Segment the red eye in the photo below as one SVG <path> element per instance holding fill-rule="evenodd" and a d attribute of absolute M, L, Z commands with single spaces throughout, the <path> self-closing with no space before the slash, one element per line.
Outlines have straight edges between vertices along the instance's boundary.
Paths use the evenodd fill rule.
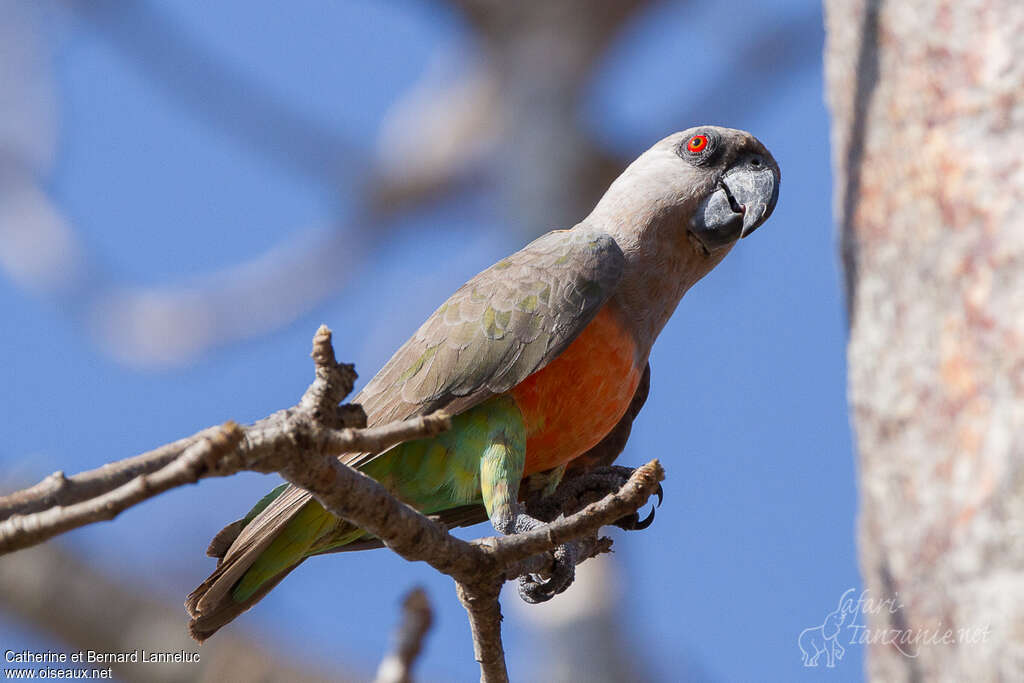
<path fill-rule="evenodd" d="M 689 152 L 696 153 L 702 152 L 708 146 L 708 138 L 704 135 L 696 135 L 688 140 L 686 147 Z"/>

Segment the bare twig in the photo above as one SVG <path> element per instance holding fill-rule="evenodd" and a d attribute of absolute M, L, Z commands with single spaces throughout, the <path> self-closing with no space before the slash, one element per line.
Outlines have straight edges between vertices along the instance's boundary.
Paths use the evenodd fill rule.
<path fill-rule="evenodd" d="M 190 446 L 202 439 L 211 437 L 218 431 L 219 427 L 211 427 L 194 435 L 181 439 L 148 452 L 69 477 L 62 471 L 55 472 L 33 486 L 0 498 L 0 521 L 16 514 L 25 515 L 56 506 L 67 506 L 102 495 L 142 475 L 157 471 L 178 457 Z"/>
<path fill-rule="evenodd" d="M 314 336 L 311 356 L 314 360 L 315 378 L 300 400 L 299 407 L 315 413 L 320 420 L 332 426 L 340 402 L 352 391 L 357 375 L 352 364 L 339 364 L 336 360 L 332 344 L 332 331 L 325 325 L 321 325 Z M 365 414 L 359 426 L 365 426 Z"/>
<path fill-rule="evenodd" d="M 95 522 L 113 519 L 124 510 L 171 488 L 198 481 L 202 471 L 217 459 L 237 446 L 243 435 L 237 424 L 229 422 L 219 428 L 212 436 L 201 439 L 191 445 L 176 459 L 154 473 L 142 475 L 119 487 L 96 497 L 67 507 L 55 507 L 25 516 L 14 515 L 0 523 L 0 554 L 37 544 L 64 532 Z"/>
<path fill-rule="evenodd" d="M 328 448 L 338 452 L 364 451 L 369 452 L 381 452 L 396 444 L 415 439 L 431 437 L 445 431 L 450 425 L 450 418 L 443 410 L 431 414 L 372 428 L 355 429 L 327 432 L 326 436 Z"/>
<path fill-rule="evenodd" d="M 402 619 L 396 634 L 394 651 L 390 653 L 382 660 L 376 675 L 375 683 L 411 683 L 414 664 L 422 649 L 423 641 L 433 622 L 433 615 L 430 603 L 424 590 L 418 587 L 410 591 L 403 600 Z"/>
<path fill-rule="evenodd" d="M 178 457 L 167 462 L 169 446 L 151 452 L 148 457 L 163 464 L 159 469 L 136 457 L 132 466 L 147 473 L 116 486 L 129 470 L 123 463 L 107 469 L 111 476 L 104 482 L 101 470 L 79 476 L 101 494 L 63 507 L 62 498 L 71 487 L 55 478 L 13 496 L 24 507 L 55 500 L 54 507 L 27 514 L 15 514 L 0 523 L 0 555 L 35 544 L 86 523 L 112 518 L 123 510 L 165 490 L 211 476 L 226 476 L 240 471 L 275 472 L 312 494 L 329 512 L 367 531 L 408 561 L 422 561 L 457 580 L 459 596 L 469 615 L 483 681 L 507 681 L 500 639 L 500 610 L 497 599 L 502 583 L 527 574 L 551 572 L 553 550 L 562 543 L 575 542 L 579 548 L 577 562 L 609 549 L 611 542 L 596 535 L 599 528 L 636 512 L 658 488 L 665 474 L 657 460 L 635 470 L 624 485 L 578 511 L 574 495 L 565 499 L 573 514 L 531 532 L 467 542 L 451 536 L 445 527 L 394 497 L 382 484 L 343 464 L 336 456 L 357 451 L 379 452 L 407 440 L 435 435 L 450 426 L 450 418 L 441 412 L 375 428 L 335 427 L 365 421 L 362 411 L 334 403 L 351 389 L 355 371 L 335 361 L 328 328 L 321 326 L 314 339 L 315 380 L 297 406 L 276 413 L 244 428 L 232 422 L 171 445 L 181 449 Z M 597 491 L 611 490 L 605 477 Z M 17 507 L 0 498 L 0 509 Z"/>
<path fill-rule="evenodd" d="M 403 441 L 435 435 L 449 426 L 450 420 L 443 412 L 369 429 L 353 429 L 347 425 L 365 425 L 365 415 L 358 406 L 336 406 L 351 390 L 356 376 L 353 367 L 335 362 L 330 330 L 322 325 L 314 338 L 313 350 L 316 378 L 295 408 L 279 412 L 244 428 L 232 423 L 209 429 L 141 455 L 68 478 L 58 471 L 35 486 L 0 499 L 0 555 L 30 546 L 70 530 L 97 521 L 110 520 L 125 509 L 165 491 L 210 476 L 226 476 L 244 469 L 266 472 L 294 468 L 295 462 L 320 461 L 323 456 L 352 451 L 379 452 Z M 317 445 L 311 452 L 302 450 L 305 443 Z"/>
<path fill-rule="evenodd" d="M 189 445 L 174 459 L 157 470 L 153 465 L 167 459 L 166 447 L 132 459 L 134 467 L 146 472 L 119 486 L 103 479 L 103 468 L 83 474 L 97 493 L 94 497 L 82 499 L 81 492 L 67 486 L 69 480 L 53 474 L 35 487 L 11 494 L 12 504 L 0 498 L 0 510 L 15 507 L 20 500 L 25 508 L 38 508 L 44 500 L 55 500 L 53 507 L 26 514 L 15 513 L 0 522 L 0 555 L 43 542 L 54 536 L 91 523 L 112 519 L 126 509 L 167 490 L 212 476 L 228 476 L 243 470 L 263 472 L 294 471 L 325 456 L 355 450 L 377 452 L 407 440 L 435 435 L 450 425 L 450 420 L 443 412 L 369 429 L 341 429 L 317 428 L 303 413 L 281 412 L 245 428 L 230 422 L 175 443 Z M 120 462 L 109 468 L 119 481 L 129 469 Z M 301 443 L 316 444 L 315 450 L 298 457 L 294 452 Z M 65 489 L 81 501 L 66 506 L 61 494 Z M 347 471 L 356 477 L 363 477 L 353 470 Z M 296 462 L 285 462 L 295 456 Z M 152 460 L 140 461 L 148 455 Z"/>

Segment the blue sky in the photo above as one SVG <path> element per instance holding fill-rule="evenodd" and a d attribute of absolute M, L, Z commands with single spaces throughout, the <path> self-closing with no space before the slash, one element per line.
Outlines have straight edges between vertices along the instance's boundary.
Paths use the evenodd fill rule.
<path fill-rule="evenodd" d="M 667 467 L 666 498 L 653 528 L 615 541 L 627 579 L 628 627 L 661 680 L 669 680 L 681 658 L 696 661 L 709 680 L 861 680 L 863 652 L 852 646 L 835 670 L 803 669 L 796 640 L 803 628 L 819 625 L 847 587 L 859 586 L 855 550 L 855 478 L 845 397 L 844 322 L 831 209 L 828 122 L 822 91 L 820 6 L 801 0 L 777 0 L 752 9 L 744 2 L 659 4 L 633 22 L 610 50 L 588 94 L 584 122 L 610 148 L 629 158 L 670 132 L 705 122 L 749 129 L 771 149 L 783 170 L 780 201 L 772 219 L 688 294 L 654 348 L 652 392 L 621 462 L 634 465 L 658 456 Z M 78 471 L 142 451 L 229 418 L 248 422 L 294 402 L 310 380 L 309 341 L 321 321 L 335 329 L 338 357 L 355 362 L 365 382 L 430 311 L 464 280 L 522 244 L 524 235 L 504 224 L 487 192 L 418 213 L 372 254 L 346 289 L 285 329 L 210 353 L 188 366 L 146 371 L 120 365 L 98 347 L 68 303 L 39 298 L 0 279 L 0 310 L 4 310 L 0 458 L 5 473 L 34 480 L 56 469 Z M 257 255 L 350 206 L 361 168 L 354 167 L 336 194 L 312 186 L 197 117 L 101 40 L 69 22 L 54 32 L 59 122 L 57 161 L 45 185 L 91 251 L 129 284 L 174 284 Z M 212 51 L 311 118 L 365 150 L 389 107 L 441 49 L 473 51 L 456 16 L 431 3 L 234 2 L 171 4 L 166 9 Z M 477 674 L 465 619 L 448 579 L 382 551 L 316 559 L 288 578 L 242 621 L 302 655 L 371 671 L 388 642 L 400 597 L 413 583 L 425 584 L 439 615 L 420 669 L 427 679 L 472 680 Z M 210 536 L 276 482 L 265 476 L 245 475 L 168 493 L 105 524 L 75 532 L 64 540 L 101 565 L 144 581 L 156 592 L 179 601 L 213 566 L 202 553 Z M 794 58 L 779 78 L 762 64 L 726 70 L 730 55 L 774 26 L 804 20 L 798 43 L 765 54 L 766 60 Z M 531 636 L 514 609 L 506 607 L 506 645 L 513 677 L 528 675 Z M 15 649 L 48 643 L 0 616 L 0 642 Z"/>

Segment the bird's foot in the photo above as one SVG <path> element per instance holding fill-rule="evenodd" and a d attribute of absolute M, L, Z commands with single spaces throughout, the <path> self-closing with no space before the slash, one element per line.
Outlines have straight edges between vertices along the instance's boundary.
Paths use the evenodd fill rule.
<path fill-rule="evenodd" d="M 568 588 L 573 582 L 579 553 L 575 542 L 558 545 L 552 552 L 552 563 L 550 573 L 546 576 L 530 574 L 519 577 L 519 592 L 522 599 L 530 604 L 545 602 Z M 531 516 L 519 508 L 513 519 L 500 520 L 498 526 L 501 533 L 522 533 L 544 527 L 547 523 Z"/>
<path fill-rule="evenodd" d="M 548 508 L 557 508 L 566 514 L 572 514 L 588 504 L 620 490 L 633 474 L 634 468 L 614 465 L 597 468 L 563 480 L 553 496 L 543 500 L 527 502 L 531 509 L 536 506 L 543 517 L 547 517 L 551 514 Z M 628 531 L 647 529 L 654 522 L 655 512 L 653 507 L 647 516 L 642 519 L 637 511 L 618 520 L 612 524 Z M 657 507 L 663 502 L 663 490 L 660 483 L 656 492 L 658 499 Z"/>
<path fill-rule="evenodd" d="M 498 530 L 505 534 L 526 532 L 542 527 L 560 515 L 571 515 L 592 503 L 620 490 L 630 480 L 635 468 L 611 465 L 597 468 L 563 480 L 552 495 L 545 496 L 539 491 L 527 498 L 525 508 L 519 504 L 505 508 L 505 513 L 492 520 Z M 575 578 L 575 569 L 580 553 L 580 546 L 574 542 L 557 546 L 553 552 L 553 565 L 548 575 L 529 574 L 519 578 L 519 592 L 522 599 L 529 603 L 545 602 L 568 588 Z M 613 525 L 628 531 L 647 529 L 653 522 L 655 514 L 654 507 L 643 519 L 635 512 L 616 520 Z M 663 490 L 659 483 L 656 493 L 659 507 L 663 499 Z"/>
<path fill-rule="evenodd" d="M 518 582 L 518 588 L 521 599 L 528 603 L 534 604 L 548 601 L 556 595 L 565 591 L 574 582 L 578 551 L 574 543 L 568 543 L 557 546 L 553 552 L 553 566 L 550 576 L 546 579 L 535 574 L 520 576 Z"/>

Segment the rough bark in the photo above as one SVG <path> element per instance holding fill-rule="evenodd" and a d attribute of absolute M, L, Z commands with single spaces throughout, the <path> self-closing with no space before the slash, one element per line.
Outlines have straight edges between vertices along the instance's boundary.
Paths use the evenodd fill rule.
<path fill-rule="evenodd" d="M 872 599 L 894 598 L 894 609 L 865 610 L 869 635 L 917 639 L 901 644 L 878 642 L 867 647 L 867 672 L 871 680 L 1024 680 L 1024 293 L 1024 58 L 1024 5 L 1017 0 L 826 0 L 826 77 L 831 110 L 837 217 L 841 232 L 850 321 L 849 396 L 860 469 L 860 563 Z"/>

